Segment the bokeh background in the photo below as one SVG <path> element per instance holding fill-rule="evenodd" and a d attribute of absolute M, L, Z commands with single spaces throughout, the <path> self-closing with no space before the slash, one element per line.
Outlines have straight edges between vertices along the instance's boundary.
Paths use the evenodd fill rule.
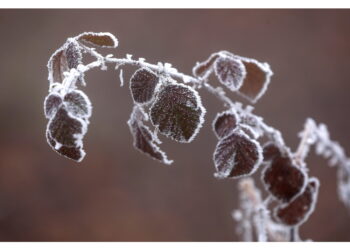
<path fill-rule="evenodd" d="M 309 116 L 327 124 L 332 136 L 350 153 L 350 91 L 349 59 L 350 55 L 350 10 L 102 10 L 4 10 L 0 11 L 0 118 L 0 240 L 5 241 L 236 241 L 235 224 L 230 215 L 231 211 L 238 206 L 236 180 L 219 181 L 213 177 L 214 170 L 212 155 L 217 141 L 211 130 L 211 121 L 223 107 L 213 96 L 201 91 L 203 103 L 207 109 L 206 124 L 192 144 L 179 144 L 163 138 L 162 147 L 175 162 L 172 166 L 164 166 L 133 149 L 131 136 L 126 122 L 133 107 L 128 86 L 120 88 L 119 75 L 111 66 L 108 71 L 93 70 L 87 74 L 88 85 L 84 90 L 92 101 L 94 107 L 88 134 L 85 138 L 86 159 L 79 164 L 58 155 L 48 146 L 44 135 L 47 122 L 43 114 L 43 102 L 48 90 L 46 63 L 49 57 L 67 38 L 85 31 L 108 31 L 116 35 L 121 45 L 114 51 L 102 50 L 123 57 L 128 53 L 145 58 L 150 62 L 170 62 L 181 71 L 190 74 L 194 64 L 214 52 L 225 49 L 237 54 L 269 62 L 275 74 L 267 92 L 257 104 L 255 112 L 264 117 L 266 122 L 280 129 L 291 148 L 296 149 L 299 140 L 297 134 L 303 127 L 304 120 Z M 307 223 L 301 227 L 301 237 L 319 241 L 350 241 L 350 214 L 337 198 L 335 169 L 329 168 L 323 159 L 311 155 L 308 159 L 310 174 L 319 177 L 321 182 L 320 194 L 316 210 Z M 126 82 L 135 68 L 125 68 L 124 74 Z M 247 102 L 233 94 L 229 95 L 234 99 Z"/>

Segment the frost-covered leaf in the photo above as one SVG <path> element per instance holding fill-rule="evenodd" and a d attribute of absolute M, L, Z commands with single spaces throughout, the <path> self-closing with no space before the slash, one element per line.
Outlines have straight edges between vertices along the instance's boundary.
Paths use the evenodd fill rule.
<path fill-rule="evenodd" d="M 156 139 L 154 134 L 150 131 L 148 127 L 143 124 L 142 121 L 135 119 L 132 116 L 128 122 L 128 123 L 134 142 L 134 147 L 143 153 L 165 164 L 171 164 L 173 160 L 168 160 L 168 159 L 165 153 L 155 144 L 157 140 Z"/>
<path fill-rule="evenodd" d="M 268 86 L 270 79 L 273 74 L 268 63 L 261 63 L 254 59 L 239 57 L 242 61 L 244 65 L 246 71 L 246 75 L 244 79 L 242 87 L 239 89 L 239 93 L 245 97 L 252 102 L 256 102 L 265 92 Z"/>
<path fill-rule="evenodd" d="M 219 59 L 218 57 L 215 61 L 214 67 L 216 75 L 221 83 L 227 87 L 232 91 L 236 91 L 237 90 L 242 86 L 244 78 L 245 78 L 246 74 L 245 68 L 242 62 L 238 59 L 232 56 L 229 56 L 223 53 L 221 53 Z"/>
<path fill-rule="evenodd" d="M 232 132 L 237 126 L 239 118 L 235 112 L 231 110 L 227 110 L 229 111 L 225 111 L 218 114 L 217 115 L 213 122 L 212 126 L 214 131 L 216 135 L 219 139 L 226 136 Z"/>
<path fill-rule="evenodd" d="M 278 206 L 275 210 L 275 218 L 281 223 L 285 225 L 292 226 L 300 225 L 306 221 L 310 215 L 314 210 L 318 195 L 319 183 L 318 179 L 314 178 L 309 178 L 308 184 L 303 193 L 298 196 L 289 203 Z"/>
<path fill-rule="evenodd" d="M 115 37 L 115 36 L 110 33 L 106 32 L 94 33 L 96 32 L 87 32 L 80 34 L 78 37 L 79 41 L 82 41 L 88 43 L 92 45 L 103 47 L 112 48 L 116 48 L 118 45 L 118 41 Z"/>
<path fill-rule="evenodd" d="M 264 133 L 265 132 L 261 129 L 260 124 L 257 119 L 257 118 L 253 116 L 250 114 L 241 114 L 240 117 L 240 126 L 242 129 L 242 130 L 246 132 L 250 130 L 251 131 L 247 134 L 253 133 L 253 138 L 257 138 L 263 135 Z"/>
<path fill-rule="evenodd" d="M 64 96 L 64 102 L 69 113 L 73 115 L 75 117 L 85 118 L 89 118 L 91 115 L 92 106 L 90 101 L 83 91 L 78 90 L 74 90 L 69 92 Z"/>
<path fill-rule="evenodd" d="M 211 55 L 206 61 L 198 63 L 196 65 L 192 70 L 194 76 L 203 78 L 207 78 L 209 75 L 213 70 L 213 65 L 215 61 L 219 56 L 219 54 L 217 53 L 215 53 Z"/>
<path fill-rule="evenodd" d="M 87 127 L 86 123 L 82 120 L 77 118 L 73 118 L 69 113 L 63 105 L 58 110 L 55 115 L 50 121 L 48 125 L 48 130 L 52 138 L 57 142 L 65 146 L 70 147 L 76 147 L 80 146 L 82 137 L 86 132 Z"/>
<path fill-rule="evenodd" d="M 62 47 L 56 51 L 51 57 L 49 60 L 48 65 L 49 75 L 49 79 L 50 83 L 56 82 L 61 83 L 62 83 L 64 78 L 64 74 L 63 73 L 69 70 L 68 65 L 67 58 L 66 56 L 64 47 Z"/>
<path fill-rule="evenodd" d="M 48 65 L 49 75 L 49 79 L 50 83 L 57 82 L 62 84 L 64 77 L 64 72 L 68 72 L 71 68 L 77 68 L 78 65 L 82 63 L 82 55 L 81 50 L 78 43 L 74 40 L 68 40 L 65 44 L 54 53 L 49 60 Z M 82 75 L 78 80 L 81 83 L 85 82 Z"/>
<path fill-rule="evenodd" d="M 204 121 L 204 115 L 206 111 L 202 105 L 201 100 L 198 94 L 194 89 L 183 84 L 178 84 L 172 83 L 162 88 L 156 97 L 156 99 L 153 103 L 150 112 L 150 117 L 153 125 L 164 135 L 179 142 L 186 143 L 191 142 L 199 131 Z"/>
<path fill-rule="evenodd" d="M 132 95 L 134 101 L 138 103 L 146 103 L 150 101 L 153 97 L 156 86 L 159 80 L 158 76 L 153 72 L 150 70 L 146 68 L 141 68 L 136 71 L 133 75 L 130 80 L 130 88 Z"/>
<path fill-rule="evenodd" d="M 221 139 L 218 143 L 215 150 L 214 155 L 214 163 L 217 170 L 216 177 L 221 178 L 233 177 L 234 178 L 251 175 L 255 172 L 262 161 L 262 150 L 260 144 L 256 141 L 250 138 L 242 132 L 238 130 L 235 130 L 229 135 Z"/>
<path fill-rule="evenodd" d="M 78 65 L 81 64 L 82 60 L 82 55 L 81 50 L 78 43 L 74 40 L 70 40 L 66 43 L 65 48 L 65 54 L 67 59 L 68 69 L 77 68 Z"/>
<path fill-rule="evenodd" d="M 44 104 L 44 110 L 46 118 L 51 118 L 55 115 L 57 111 L 60 107 L 62 103 L 62 97 L 59 95 L 55 93 L 51 93 L 53 94 L 49 94 L 45 99 Z"/>
<path fill-rule="evenodd" d="M 263 147 L 263 153 L 264 161 L 271 161 L 275 159 L 276 157 L 280 157 L 282 156 L 280 148 L 274 143 L 272 142 L 267 142 Z"/>
<path fill-rule="evenodd" d="M 262 174 L 262 180 L 265 185 L 266 189 L 277 199 L 283 202 L 288 202 L 299 194 L 304 190 L 306 183 L 307 177 L 303 170 L 294 165 L 289 157 L 276 157 L 268 167 L 266 167 Z"/>
<path fill-rule="evenodd" d="M 82 147 L 69 147 L 61 145 L 58 145 L 54 139 L 51 136 L 48 130 L 46 134 L 46 135 L 48 143 L 52 148 L 55 151 L 61 155 L 70 159 L 74 160 L 78 162 L 82 161 L 86 154 Z"/>

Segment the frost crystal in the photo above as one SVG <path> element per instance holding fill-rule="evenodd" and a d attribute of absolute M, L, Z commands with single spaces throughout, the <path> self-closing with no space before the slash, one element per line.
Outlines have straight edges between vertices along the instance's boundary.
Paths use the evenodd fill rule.
<path fill-rule="evenodd" d="M 233 177 L 234 178 L 250 175 L 254 173 L 262 162 L 262 150 L 258 142 L 250 138 L 241 131 L 235 130 L 229 135 L 221 139 L 217 145 L 214 154 L 214 163 L 217 170 L 216 177 L 221 178 Z"/>
<path fill-rule="evenodd" d="M 194 89 L 183 84 L 173 83 L 162 88 L 157 95 L 155 100 L 152 105 L 150 112 L 150 117 L 153 125 L 158 129 L 160 133 L 178 142 L 187 143 L 191 142 L 199 131 L 204 121 L 205 110 L 198 94 Z"/>
<path fill-rule="evenodd" d="M 123 87 L 124 85 L 123 71 L 124 70 L 120 69 L 119 76 L 120 83 L 120 87 Z"/>

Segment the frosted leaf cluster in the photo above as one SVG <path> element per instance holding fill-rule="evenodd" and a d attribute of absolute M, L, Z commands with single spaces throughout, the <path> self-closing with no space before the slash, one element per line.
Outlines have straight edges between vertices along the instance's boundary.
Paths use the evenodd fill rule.
<path fill-rule="evenodd" d="M 89 48 L 80 42 L 84 42 L 93 45 L 103 47 L 116 47 L 118 43 L 114 36 L 108 33 L 99 33 L 87 32 L 73 38 L 68 38 L 65 44 L 54 53 L 49 60 L 48 65 L 48 79 L 50 84 L 49 93 L 44 102 L 44 110 L 46 118 L 49 120 L 47 127 L 46 134 L 47 141 L 54 151 L 70 159 L 80 162 L 84 158 L 85 154 L 83 147 L 83 139 L 87 131 L 89 123 L 89 119 L 92 113 L 92 106 L 90 101 L 86 94 L 82 91 L 77 89 L 78 84 L 85 86 L 84 73 L 88 68 L 82 64 L 83 51 Z"/>
<path fill-rule="evenodd" d="M 301 240 L 298 234 L 299 228 L 309 218 L 316 206 L 320 184 L 317 178 L 310 176 L 305 159 L 311 147 L 315 146 L 315 152 L 328 160 L 330 165 L 338 168 L 338 193 L 341 200 L 350 208 L 350 160 L 339 143 L 331 140 L 327 128 L 324 124 L 317 125 L 311 118 L 306 120 L 304 130 L 300 133 L 301 141 L 295 153 L 284 142 L 281 132 L 265 123 L 263 118 L 254 114 L 252 106 L 236 102 L 227 96 L 225 90 L 235 92 L 253 103 L 260 99 L 267 89 L 273 74 L 268 63 L 259 62 L 255 59 L 244 57 L 225 51 L 215 52 L 204 61 L 197 63 L 192 70 L 193 76 L 181 73 L 169 63 L 150 64 L 143 57 L 136 60 L 128 53 L 125 58 L 116 58 L 111 54 L 104 56 L 97 51 L 98 47 L 112 49 L 118 47 L 118 40 L 108 32 L 86 32 L 69 39 L 49 58 L 48 66 L 49 93 L 44 102 L 44 113 L 48 121 L 46 133 L 47 142 L 54 151 L 68 158 L 79 162 L 84 158 L 83 139 L 87 132 L 90 118 L 92 114 L 92 105 L 87 95 L 77 87 L 86 86 L 85 73 L 94 68 L 107 69 L 107 64 L 115 64 L 114 70 L 119 70 L 120 86 L 124 85 L 123 67 L 129 65 L 137 68 L 130 78 L 129 85 L 133 106 L 128 124 L 133 141 L 133 146 L 139 151 L 153 159 L 168 165 L 173 162 L 159 146 L 161 142 L 157 135 L 162 135 L 182 144 L 192 142 L 203 126 L 206 110 L 203 105 L 198 90 L 203 89 L 218 98 L 227 109 L 218 113 L 212 122 L 212 129 L 218 140 L 213 156 L 216 178 L 240 179 L 238 187 L 240 194 L 240 208 L 233 213 L 234 219 L 239 223 L 237 229 L 245 241 L 297 241 Z M 267 194 L 266 200 L 262 198 L 262 191 L 257 189 L 251 176 L 260 170 L 262 184 Z M 82 58 L 87 53 L 96 60 L 84 65 Z M 220 87 L 213 87 L 210 83 L 211 74 L 219 83 Z"/>
<path fill-rule="evenodd" d="M 262 63 L 254 59 L 235 55 L 227 51 L 221 51 L 213 54 L 205 61 L 196 64 L 192 71 L 195 76 L 207 80 L 211 73 L 214 72 L 220 83 L 224 85 L 229 89 L 241 95 L 253 103 L 257 102 L 266 91 L 273 73 L 268 63 Z"/>
<path fill-rule="evenodd" d="M 63 95 L 58 93 L 51 93 L 46 97 L 44 105 L 45 114 L 49 121 L 47 126 L 46 135 L 49 145 L 57 152 L 66 157 L 79 162 L 84 158 L 85 154 L 83 147 L 83 138 L 86 133 L 89 122 L 88 120 L 91 115 L 92 106 L 87 96 L 81 91 L 77 90 L 73 90 Z"/>

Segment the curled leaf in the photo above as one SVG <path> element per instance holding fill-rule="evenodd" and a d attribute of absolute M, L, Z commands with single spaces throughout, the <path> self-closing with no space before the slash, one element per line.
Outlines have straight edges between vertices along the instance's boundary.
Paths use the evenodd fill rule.
<path fill-rule="evenodd" d="M 262 174 L 262 180 L 265 185 L 266 189 L 277 199 L 283 202 L 288 202 L 298 195 L 304 191 L 307 181 L 307 177 L 304 171 L 300 168 L 294 165 L 289 157 L 276 157 L 269 166 L 265 168 Z"/>
<path fill-rule="evenodd" d="M 77 68 L 78 65 L 82 63 L 82 55 L 81 50 L 79 45 L 76 41 L 72 39 L 68 39 L 68 41 L 51 56 L 48 63 L 49 79 L 50 83 L 57 82 L 62 84 L 64 77 L 64 72 L 68 72 L 71 68 Z M 81 84 L 84 82 L 83 76 L 80 76 L 78 80 Z"/>
<path fill-rule="evenodd" d="M 162 88 L 156 97 L 156 100 L 154 101 L 150 110 L 150 116 L 152 124 L 160 131 L 160 133 L 178 142 L 187 143 L 191 142 L 199 131 L 204 121 L 204 115 L 206 111 L 202 105 L 201 100 L 198 94 L 194 89 L 183 84 L 172 83 Z"/>
<path fill-rule="evenodd" d="M 81 141 L 84 134 L 86 133 L 87 127 L 86 123 L 82 120 L 77 118 L 72 117 L 63 105 L 58 110 L 55 115 L 50 121 L 48 125 L 48 130 L 52 138 L 57 142 L 65 146 L 70 147 L 77 147 L 81 145 Z"/>
<path fill-rule="evenodd" d="M 167 155 L 155 144 L 157 140 L 156 139 L 154 134 L 150 131 L 148 127 L 143 124 L 142 121 L 138 120 L 133 117 L 131 117 L 128 122 L 129 127 L 134 141 L 134 147 L 143 153 L 154 159 L 159 161 L 165 164 L 170 164 L 174 161 L 168 160 Z"/>
<path fill-rule="evenodd" d="M 221 53 L 219 58 L 217 58 L 214 65 L 215 73 L 218 78 L 219 81 L 228 88 L 232 91 L 236 91 L 237 90 L 242 86 L 244 78 L 245 78 L 246 74 L 245 68 L 243 64 L 240 60 L 235 57 L 227 55 L 223 53 Z"/>
<path fill-rule="evenodd" d="M 150 70 L 146 68 L 141 68 L 134 73 L 130 80 L 130 88 L 132 95 L 134 101 L 138 103 L 146 103 L 152 100 L 156 86 L 159 80 L 158 76 L 153 72 Z"/>
<path fill-rule="evenodd" d="M 92 106 L 90 101 L 83 91 L 79 90 L 73 90 L 69 92 L 64 96 L 64 102 L 67 109 L 69 113 L 73 115 L 75 117 L 85 118 L 89 118 L 91 116 Z"/>
<path fill-rule="evenodd" d="M 81 146 L 77 147 L 69 147 L 61 145 L 58 145 L 54 139 L 51 136 L 49 131 L 47 131 L 46 134 L 47 140 L 52 149 L 61 155 L 70 159 L 74 160 L 78 162 L 82 161 L 86 154 L 84 150 L 83 150 Z"/>
<path fill-rule="evenodd" d="M 267 89 L 268 85 L 273 74 L 268 63 L 261 63 L 254 59 L 239 57 L 242 61 L 244 65 L 246 71 L 246 75 L 244 79 L 242 87 L 239 89 L 239 93 L 243 96 L 249 100 L 254 103 L 264 94 Z"/>
<path fill-rule="evenodd" d="M 314 210 L 318 195 L 319 183 L 318 179 L 314 178 L 310 178 L 306 187 L 303 193 L 298 196 L 293 200 L 289 203 L 278 206 L 274 211 L 275 217 L 279 222 L 285 225 L 292 226 L 296 226 L 301 224 L 305 222 Z"/>
<path fill-rule="evenodd" d="M 196 65 L 192 70 L 194 76 L 203 78 L 207 78 L 213 70 L 213 65 L 215 61 L 219 56 L 219 54 L 217 53 L 215 53 L 211 55 L 206 61 L 198 63 Z"/>
<path fill-rule="evenodd" d="M 262 161 L 262 150 L 259 143 L 255 140 L 251 139 L 241 131 L 235 130 L 229 135 L 221 139 L 218 143 L 215 150 L 214 155 L 214 163 L 217 170 L 216 177 L 221 178 L 225 178 L 229 177 L 236 178 L 253 174 L 261 163 Z"/>
<path fill-rule="evenodd" d="M 64 47 L 62 47 L 56 51 L 51 57 L 48 62 L 49 79 L 50 83 L 56 82 L 61 83 L 62 83 L 64 78 L 64 74 L 63 73 L 69 70 L 68 65 L 67 59 L 66 55 L 64 51 Z"/>
<path fill-rule="evenodd" d="M 231 110 L 230 110 L 218 113 L 215 119 L 214 119 L 212 127 L 216 135 L 219 139 L 229 134 L 237 127 L 238 121 L 239 118 L 235 112 Z"/>
<path fill-rule="evenodd" d="M 55 93 L 51 93 L 53 94 L 49 94 L 45 99 L 44 104 L 44 110 L 46 118 L 51 118 L 55 115 L 57 111 L 60 107 L 62 103 L 62 97 L 59 95 Z"/>
<path fill-rule="evenodd" d="M 106 32 L 94 33 L 96 32 L 87 32 L 83 33 L 78 36 L 78 40 L 84 42 L 89 43 L 89 44 L 101 47 L 112 48 L 116 48 L 118 45 L 118 41 L 115 37 L 115 36 L 110 33 Z"/>

